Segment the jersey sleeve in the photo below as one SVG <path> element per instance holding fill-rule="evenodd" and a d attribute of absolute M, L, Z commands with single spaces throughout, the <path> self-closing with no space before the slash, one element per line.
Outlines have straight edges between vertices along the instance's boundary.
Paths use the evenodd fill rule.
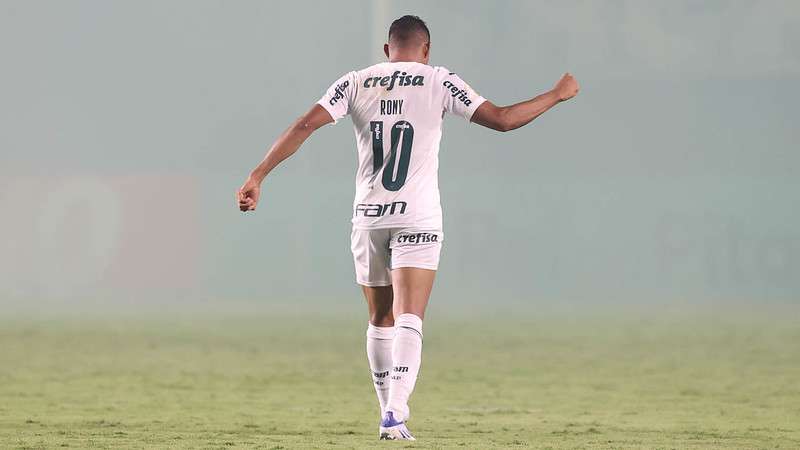
<path fill-rule="evenodd" d="M 329 112 L 335 123 L 339 120 L 347 115 L 350 111 L 350 107 L 355 95 L 355 72 L 349 72 L 334 82 L 327 91 L 317 103 Z"/>
<path fill-rule="evenodd" d="M 445 91 L 444 96 L 444 110 L 449 113 L 460 116 L 469 121 L 476 110 L 486 99 L 481 96 L 456 74 L 443 68 L 445 74 L 442 86 Z"/>

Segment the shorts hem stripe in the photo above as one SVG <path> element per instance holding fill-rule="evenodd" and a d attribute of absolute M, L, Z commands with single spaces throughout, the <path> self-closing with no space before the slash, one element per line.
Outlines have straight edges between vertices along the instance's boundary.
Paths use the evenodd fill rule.
<path fill-rule="evenodd" d="M 438 265 L 429 265 L 417 263 L 402 263 L 398 264 L 393 264 L 391 269 L 406 268 L 417 268 L 431 270 L 438 270 Z"/>
<path fill-rule="evenodd" d="M 385 287 L 390 286 L 393 284 L 390 282 L 381 281 L 375 282 L 369 282 L 358 280 L 356 280 L 356 283 L 363 286 L 370 287 Z"/>

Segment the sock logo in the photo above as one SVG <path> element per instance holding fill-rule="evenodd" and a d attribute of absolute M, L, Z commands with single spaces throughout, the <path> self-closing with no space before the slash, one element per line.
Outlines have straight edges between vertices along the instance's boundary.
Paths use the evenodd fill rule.
<path fill-rule="evenodd" d="M 408 367 L 404 366 L 395 366 L 393 369 L 394 372 L 408 372 Z"/>
<path fill-rule="evenodd" d="M 376 378 L 383 378 L 389 375 L 389 371 L 385 371 L 383 372 L 373 372 L 373 376 Z"/>

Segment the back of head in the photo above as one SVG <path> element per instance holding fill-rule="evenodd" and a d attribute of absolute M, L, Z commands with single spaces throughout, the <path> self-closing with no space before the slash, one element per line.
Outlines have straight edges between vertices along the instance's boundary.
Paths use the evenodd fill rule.
<path fill-rule="evenodd" d="M 406 48 L 419 46 L 430 43 L 430 33 L 426 24 L 420 17 L 412 15 L 405 15 L 395 20 L 390 26 L 388 42 L 390 46 L 397 48 Z"/>

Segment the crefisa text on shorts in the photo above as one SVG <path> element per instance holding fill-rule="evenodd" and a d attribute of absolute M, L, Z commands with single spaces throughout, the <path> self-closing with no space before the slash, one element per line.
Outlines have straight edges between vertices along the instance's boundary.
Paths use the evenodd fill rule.
<path fill-rule="evenodd" d="M 396 239 L 397 243 L 408 243 L 413 244 L 430 243 L 434 243 L 439 241 L 439 237 L 436 233 L 419 232 L 417 233 L 402 233 L 398 235 Z"/>

